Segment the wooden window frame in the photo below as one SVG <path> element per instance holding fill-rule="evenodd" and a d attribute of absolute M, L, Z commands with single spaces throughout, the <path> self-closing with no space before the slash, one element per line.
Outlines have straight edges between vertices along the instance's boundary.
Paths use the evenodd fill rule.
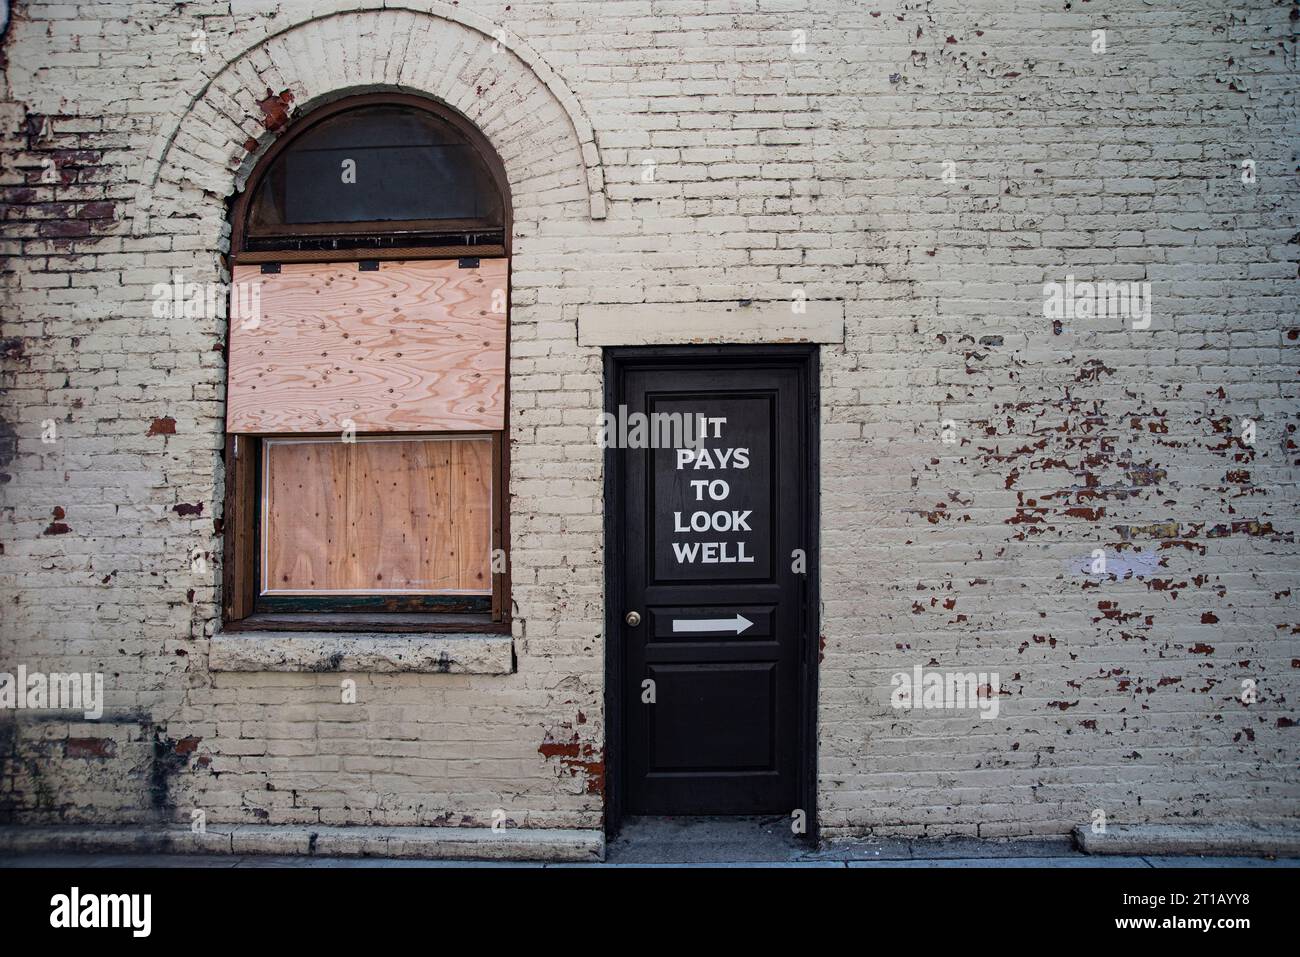
<path fill-rule="evenodd" d="M 507 259 L 506 314 L 510 315 L 510 238 L 512 230 L 512 204 L 503 164 L 483 134 L 471 122 L 449 107 L 422 97 L 403 94 L 372 94 L 345 98 L 312 111 L 296 123 L 263 155 L 231 209 L 231 253 L 225 265 L 260 263 L 446 259 L 475 257 Z M 324 118 L 366 105 L 405 105 L 425 110 L 456 127 L 474 145 L 494 179 L 501 196 L 504 226 L 500 243 L 358 247 L 332 250 L 245 250 L 247 210 L 266 172 L 292 140 Z M 365 611 L 340 611 L 348 602 L 322 598 L 314 610 L 310 601 L 299 611 L 271 610 L 259 595 L 260 566 L 262 439 L 282 436 L 225 433 L 225 495 L 220 530 L 222 538 L 222 627 L 229 631 L 326 631 L 381 633 L 442 632 L 507 634 L 511 632 L 509 538 L 509 336 L 506 332 L 505 415 L 501 432 L 438 433 L 444 436 L 490 434 L 493 439 L 492 486 L 492 548 L 495 555 L 505 554 L 504 571 L 493 573 L 490 611 L 428 610 L 430 601 L 412 602 L 409 596 L 383 596 Z M 337 438 L 337 434 L 304 432 L 293 434 L 306 438 Z M 377 234 L 393 229 L 411 225 L 385 223 Z M 303 230 L 303 235 L 321 235 L 319 230 Z"/>
<path fill-rule="evenodd" d="M 289 596 L 275 596 L 273 601 L 260 593 L 261 574 L 263 440 L 285 438 L 281 435 L 227 434 L 225 447 L 226 483 L 223 522 L 223 624 L 227 630 L 283 630 L 508 633 L 510 581 L 508 556 L 503 573 L 493 573 L 489 611 L 465 611 L 462 596 L 380 595 L 369 609 L 341 610 L 365 596 L 302 596 L 296 601 Z M 508 445 L 504 432 L 437 433 L 441 437 L 489 435 L 492 439 L 491 546 L 494 553 L 508 555 L 509 521 L 507 506 Z M 339 440 L 336 433 L 299 433 L 295 437 Z M 408 438 L 419 439 L 420 433 L 410 433 Z"/>

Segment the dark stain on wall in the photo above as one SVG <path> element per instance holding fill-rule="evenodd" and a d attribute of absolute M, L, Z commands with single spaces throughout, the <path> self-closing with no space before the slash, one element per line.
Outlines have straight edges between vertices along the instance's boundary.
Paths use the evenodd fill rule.
<path fill-rule="evenodd" d="M 153 752 L 149 775 L 149 797 L 154 810 L 161 811 L 173 807 L 175 803 L 171 796 L 171 783 L 174 777 L 188 767 L 190 757 L 194 754 L 201 739 L 195 736 L 190 736 L 177 740 L 167 736 L 163 729 L 153 729 Z"/>
<path fill-rule="evenodd" d="M 15 457 L 17 452 L 17 433 L 12 423 L 0 416 L 0 484 L 5 484 L 11 481 L 11 474 L 4 470 Z"/>

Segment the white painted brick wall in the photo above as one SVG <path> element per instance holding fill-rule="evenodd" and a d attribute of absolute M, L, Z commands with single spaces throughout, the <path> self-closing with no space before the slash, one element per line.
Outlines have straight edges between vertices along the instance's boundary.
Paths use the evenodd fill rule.
<path fill-rule="evenodd" d="M 0 666 L 105 671 L 110 711 L 101 722 L 0 718 L 0 818 L 33 822 L 179 820 L 202 807 L 211 821 L 484 825 L 498 806 L 520 827 L 597 827 L 603 811 L 602 467 L 593 425 L 601 397 L 600 349 L 577 345 L 577 313 L 589 304 L 808 299 L 844 301 L 845 343 L 822 347 L 822 657 L 819 709 L 819 808 L 828 834 L 1061 834 L 1102 808 L 1111 822 L 1294 817 L 1300 804 L 1295 721 L 1300 621 L 1297 605 L 1297 144 L 1295 7 L 1273 2 L 1222 3 L 777 0 L 409 3 L 433 14 L 381 9 L 379 2 L 31 3 L 18 5 L 5 42 L 7 99 L 0 106 L 6 196 L 0 473 Z M 270 139 L 258 101 L 288 89 L 296 111 L 346 89 L 396 85 L 445 98 L 479 121 L 506 161 L 515 202 L 511 391 L 513 593 L 518 671 L 510 676 L 357 674 L 360 704 L 339 705 L 339 675 L 211 673 L 206 645 L 218 615 L 223 323 L 154 319 L 149 289 L 178 268 L 197 281 L 220 280 L 227 197 Z M 1000 672 L 1004 689 L 999 718 L 891 709 L 889 676 L 915 666 Z M 1149 331 L 1109 318 L 1053 323 L 1041 315 L 1042 284 L 1065 276 L 1151 282 L 1155 302 Z M 1138 572 L 1125 580 L 1089 581 L 1078 565 L 1095 547 Z M 212 552 L 206 575 L 189 570 L 194 544 Z M 1258 422 L 1254 448 L 1236 441 L 1244 417 Z M 40 183 L 45 158 L 55 159 L 61 184 Z M 1238 701 L 1244 678 L 1258 682 L 1257 703 Z M 507 50 L 492 51 L 492 24 L 508 30 Z M 54 418 L 59 440 L 41 444 L 41 420 Z M 207 56 L 189 52 L 196 28 L 206 30 Z M 1092 30 L 1105 28 L 1107 53 L 1091 53 Z M 1258 182 L 1241 184 L 1242 160 L 1255 160 Z M 940 442 L 942 420 L 954 420 L 957 445 Z M 792 30 L 806 31 L 807 51 L 791 53 Z"/>

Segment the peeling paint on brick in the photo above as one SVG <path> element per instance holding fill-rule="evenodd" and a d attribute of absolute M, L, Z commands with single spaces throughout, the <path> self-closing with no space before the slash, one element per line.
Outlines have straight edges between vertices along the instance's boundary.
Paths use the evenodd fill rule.
<path fill-rule="evenodd" d="M 817 800 L 824 834 L 1058 836 L 1104 805 L 1114 821 L 1201 819 L 1297 806 L 1300 776 L 1290 755 L 1300 666 L 1295 588 L 1298 442 L 1293 192 L 1294 100 L 1267 92 L 1291 88 L 1295 7 L 1266 7 L 1225 27 L 1222 3 L 1185 3 L 1152 44 L 1115 44 L 1101 71 L 1071 13 L 1013 23 L 991 0 L 884 10 L 792 0 L 781 16 L 818 22 L 816 57 L 792 58 L 768 11 L 690 12 L 663 18 L 603 17 L 515 4 L 510 28 L 563 74 L 583 112 L 577 124 L 510 54 L 444 72 L 446 90 L 420 90 L 421 69 L 480 48 L 481 34 L 397 5 L 312 17 L 208 17 L 215 52 L 235 56 L 199 98 L 185 57 L 140 54 L 193 28 L 181 9 L 97 32 L 93 54 L 46 30 L 49 21 L 16 19 L 6 42 L 7 232 L 0 469 L 6 578 L 0 648 L 56 663 L 74 647 L 109 667 L 110 704 L 146 708 L 157 723 L 75 728 L 56 740 L 0 722 L 0 821 L 183 821 L 188 807 L 267 823 L 486 825 L 498 806 L 523 827 L 598 827 L 604 811 L 603 461 L 589 431 L 604 383 L 599 349 L 579 346 L 573 313 L 583 304 L 788 301 L 793 287 L 844 306 L 844 340 L 820 347 L 821 535 Z M 510 168 L 514 221 L 511 381 L 512 674 L 357 674 L 358 705 L 339 704 L 340 658 L 266 680 L 209 670 L 222 568 L 204 504 L 221 502 L 225 323 L 205 317 L 169 326 L 148 316 L 149 289 L 176 268 L 197 282 L 221 282 L 228 205 L 253 154 L 317 103 L 356 88 L 404 88 L 482 107 Z M 999 721 L 910 723 L 877 701 L 879 676 L 919 663 L 1003 673 Z M 1065 276 L 1152 282 L 1153 325 L 1141 331 L 1116 318 L 1044 318 L 1041 285 Z M 1120 24 L 1153 16 L 1139 0 L 1116 0 L 1107 13 Z M 117 754 L 70 759 L 70 742 L 104 737 Z M 599 180 L 608 215 L 593 227 L 587 177 Z M 1260 159 L 1259 182 L 1240 189 L 1238 156 Z M 1244 679 L 1258 680 L 1261 700 L 1248 706 L 1237 697 Z M 206 578 L 188 568 L 193 546 L 211 555 Z M 515 176 L 518 157 L 544 157 L 537 175 Z M 60 424 L 57 444 L 40 443 L 43 420 Z M 660 162 L 655 183 L 640 181 L 646 155 Z M 956 422 L 955 443 L 937 438 L 944 419 Z"/>
<path fill-rule="evenodd" d="M 59 535 L 66 534 L 71 531 L 70 527 L 62 521 L 66 516 L 65 510 L 59 506 L 55 506 L 52 510 L 51 514 L 53 519 L 44 530 L 44 535 Z"/>
<path fill-rule="evenodd" d="M 116 742 L 109 738 L 68 738 L 65 744 L 65 753 L 68 758 L 95 759 L 104 759 L 116 757 L 117 753 Z"/>
<path fill-rule="evenodd" d="M 277 132 L 289 122 L 294 96 L 290 90 L 282 90 L 279 94 L 275 94 L 268 88 L 264 99 L 258 101 L 258 106 L 263 114 L 263 125 L 268 131 Z"/>

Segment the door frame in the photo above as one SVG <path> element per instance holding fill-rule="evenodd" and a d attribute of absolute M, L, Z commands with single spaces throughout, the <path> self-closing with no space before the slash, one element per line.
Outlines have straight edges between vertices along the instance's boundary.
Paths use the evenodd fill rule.
<path fill-rule="evenodd" d="M 704 361 L 740 369 L 797 368 L 805 407 L 802 419 L 809 453 L 801 506 L 808 571 L 803 580 L 803 633 L 801 637 L 797 745 L 799 751 L 798 786 L 799 806 L 807 813 L 807 838 L 815 842 L 818 838 L 816 717 L 820 642 L 819 535 L 820 493 L 819 427 L 820 423 L 819 349 L 818 345 L 717 345 L 606 347 L 603 351 L 604 381 L 602 412 L 616 412 L 629 369 L 671 369 Z M 623 550 L 624 469 L 617 448 L 604 450 L 605 678 L 605 832 L 612 838 L 623 823 L 626 788 L 626 743 L 625 658 L 622 642 L 614 639 L 621 633 L 624 577 L 620 556 Z"/>

